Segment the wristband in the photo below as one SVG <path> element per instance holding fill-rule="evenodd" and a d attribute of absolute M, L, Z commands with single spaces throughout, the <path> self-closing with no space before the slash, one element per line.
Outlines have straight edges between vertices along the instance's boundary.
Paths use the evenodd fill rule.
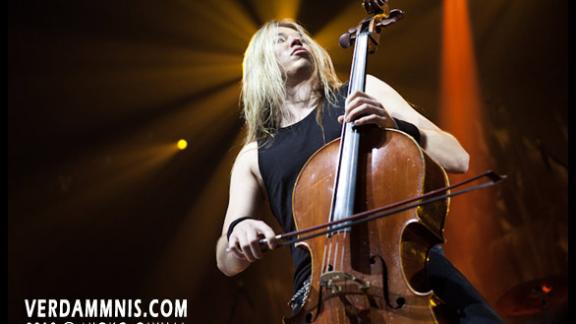
<path fill-rule="evenodd" d="M 396 118 L 393 118 L 398 126 L 398 129 L 406 133 L 415 139 L 417 143 L 421 144 L 420 139 L 421 141 L 421 137 L 419 129 L 413 124 Z"/>
<path fill-rule="evenodd" d="M 254 217 L 246 216 L 245 216 L 234 220 L 235 221 L 232 221 L 228 228 L 227 233 L 227 239 L 229 242 L 229 238 L 235 226 L 242 221 L 246 220 L 247 219 L 254 219 Z"/>

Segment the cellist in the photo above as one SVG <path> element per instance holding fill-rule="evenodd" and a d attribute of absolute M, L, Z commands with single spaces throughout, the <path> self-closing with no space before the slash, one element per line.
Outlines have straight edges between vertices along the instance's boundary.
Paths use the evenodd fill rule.
<path fill-rule="evenodd" d="M 329 55 L 308 34 L 303 27 L 292 21 L 269 21 L 254 34 L 244 54 L 241 101 L 247 130 L 246 140 L 234 163 L 231 174 L 229 200 L 221 236 L 217 242 L 216 255 L 218 268 L 227 276 L 233 276 L 243 271 L 253 262 L 264 256 L 258 242 L 261 237 L 268 239 L 268 247 L 273 250 L 275 233 L 269 225 L 258 219 L 256 209 L 267 200 L 273 214 L 286 232 L 294 230 L 291 207 L 292 192 L 296 178 L 307 159 L 323 145 L 340 136 L 341 122 L 346 121 L 359 126 L 373 124 L 384 127 L 392 121 L 401 130 L 412 136 L 426 153 L 448 172 L 463 173 L 468 169 L 469 155 L 454 136 L 442 130 L 416 110 L 388 84 L 373 76 L 367 75 L 365 92 L 355 92 L 347 98 L 347 85 L 338 79 Z M 442 248 L 439 244 L 430 251 L 427 271 L 432 288 L 437 296 L 452 308 L 461 323 L 502 323 L 501 319 L 467 280 L 443 255 Z M 305 250 L 291 247 L 294 270 L 294 296 L 289 303 L 295 313 L 301 307 L 309 291 L 310 259 Z"/>

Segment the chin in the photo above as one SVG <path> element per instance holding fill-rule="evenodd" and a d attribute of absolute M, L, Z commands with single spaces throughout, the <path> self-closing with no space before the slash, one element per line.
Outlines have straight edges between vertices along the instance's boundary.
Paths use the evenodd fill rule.
<path fill-rule="evenodd" d="M 303 60 L 299 60 L 293 65 L 291 70 L 294 71 L 298 73 L 302 73 L 304 71 L 309 72 L 313 72 L 314 70 L 314 66 L 312 62 L 311 62 L 307 59 L 301 59 Z"/>

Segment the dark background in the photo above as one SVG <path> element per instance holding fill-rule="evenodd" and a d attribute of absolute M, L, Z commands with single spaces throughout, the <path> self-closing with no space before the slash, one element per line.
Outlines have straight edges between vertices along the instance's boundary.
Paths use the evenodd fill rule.
<path fill-rule="evenodd" d="M 258 27 L 263 21 L 264 1 L 14 1 L 9 2 L 8 76 L 9 134 L 8 142 L 9 204 L 8 239 L 9 311 L 11 323 L 24 322 L 24 298 L 188 298 L 190 322 L 234 323 L 277 322 L 292 291 L 287 251 L 277 251 L 235 278 L 224 277 L 215 266 L 214 247 L 221 230 L 227 200 L 228 176 L 234 157 L 241 146 L 242 126 L 238 101 L 242 54 L 253 31 L 245 19 Z M 566 275 L 568 256 L 567 204 L 568 84 L 568 1 L 468 1 L 482 103 L 486 121 L 484 127 L 494 168 L 511 176 L 497 191 L 499 208 L 491 215 L 499 229 L 485 243 L 486 250 L 463 255 L 450 247 L 468 244 L 450 232 L 464 225 L 461 215 L 448 215 L 446 238 L 448 255 L 493 306 L 508 289 L 532 280 Z M 431 120 L 438 123 L 440 104 L 442 1 L 397 0 L 391 4 L 408 12 L 406 18 L 383 35 L 381 47 L 369 63 L 368 71 L 389 83 Z M 328 29 L 335 38 L 363 16 L 358 1 L 301 1 L 297 19 L 314 35 Z M 327 45 L 341 77 L 346 79 L 352 52 Z M 187 138 L 190 148 L 180 152 L 173 147 L 178 138 Z M 485 240 L 480 230 L 471 240 Z"/>

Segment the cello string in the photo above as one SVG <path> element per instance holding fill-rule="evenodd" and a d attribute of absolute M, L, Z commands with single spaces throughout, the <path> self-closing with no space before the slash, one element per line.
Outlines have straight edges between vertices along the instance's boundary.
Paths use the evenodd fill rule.
<path fill-rule="evenodd" d="M 347 232 L 345 229 L 344 234 L 342 234 L 343 238 L 342 239 L 342 255 L 340 258 L 340 271 L 344 271 L 344 257 L 346 250 L 346 238 L 348 235 L 348 230 Z"/>
<path fill-rule="evenodd" d="M 345 143 L 347 140 L 347 121 L 342 123 L 338 155 L 338 161 L 336 170 L 332 196 L 332 202 L 330 212 L 330 221 L 334 221 L 334 210 L 336 203 L 338 189 L 336 188 L 341 185 L 340 181 L 341 177 L 340 178 L 343 156 L 343 150 Z M 335 271 L 338 265 L 337 261 L 340 242 L 340 230 L 332 233 L 327 233 L 330 241 L 330 247 L 325 270 L 329 271 L 330 263 L 332 266 L 331 271 Z M 351 96 L 354 86 L 354 79 L 356 64 L 353 63 L 351 67 L 351 78 L 347 92 L 347 96 Z M 356 49 L 353 52 L 353 62 L 356 58 Z"/>
<path fill-rule="evenodd" d="M 329 247 L 327 257 L 327 262 L 325 266 L 324 273 L 328 272 L 329 270 L 330 263 L 330 259 L 332 254 L 333 244 L 333 235 L 332 235 L 328 238 L 329 242 Z"/>
<path fill-rule="evenodd" d="M 323 275 L 325 272 L 326 261 L 327 255 L 327 251 L 326 251 L 328 243 L 325 239 L 324 244 L 323 255 L 321 268 L 320 269 L 320 275 Z"/>
<path fill-rule="evenodd" d="M 324 257 L 323 264 L 321 272 L 322 274 L 326 273 L 330 271 L 334 271 L 334 263 L 332 258 L 337 254 L 338 248 L 338 242 L 334 239 L 337 237 L 337 233 L 332 233 L 326 233 L 327 241 L 329 241 L 328 246 L 328 252 L 326 252 L 326 242 L 325 244 Z M 343 123 L 341 131 L 340 143 L 339 147 L 338 160 L 335 176 L 333 188 L 329 218 L 331 222 L 334 221 L 334 207 L 336 203 L 336 194 L 337 190 L 336 188 L 340 182 L 340 170 L 342 162 L 342 150 L 344 143 L 344 139 L 346 135 L 346 130 L 345 123 Z M 332 265 L 332 269 L 330 269 L 330 265 Z"/>
<path fill-rule="evenodd" d="M 332 265 L 332 270 L 335 271 L 340 271 L 337 269 L 337 265 L 336 261 L 338 256 L 340 241 L 339 243 L 340 233 L 339 231 L 334 235 L 335 239 L 335 252 L 333 256 Z"/>

